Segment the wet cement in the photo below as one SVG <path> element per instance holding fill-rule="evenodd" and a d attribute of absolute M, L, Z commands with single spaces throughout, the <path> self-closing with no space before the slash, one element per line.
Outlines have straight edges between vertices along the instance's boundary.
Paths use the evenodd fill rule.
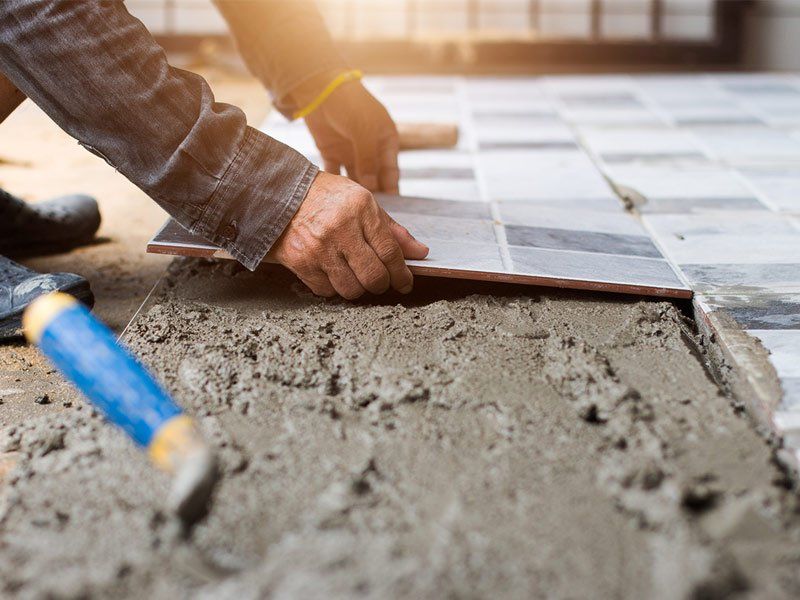
<path fill-rule="evenodd" d="M 769 447 L 705 372 L 702 349 L 690 323 L 673 304 L 421 279 L 413 295 L 354 303 L 316 299 L 284 271 L 273 267 L 251 274 L 226 265 L 178 261 L 165 285 L 130 328 L 127 341 L 201 424 L 220 454 L 224 476 L 210 517 L 185 541 L 176 522 L 161 510 L 168 484 L 125 439 L 83 404 L 0 431 L 2 447 L 21 458 L 2 489 L 0 516 L 0 579 L 3 593 L 23 595 L 244 598 L 623 597 L 797 597 L 800 592 L 800 517 L 797 500 Z"/>

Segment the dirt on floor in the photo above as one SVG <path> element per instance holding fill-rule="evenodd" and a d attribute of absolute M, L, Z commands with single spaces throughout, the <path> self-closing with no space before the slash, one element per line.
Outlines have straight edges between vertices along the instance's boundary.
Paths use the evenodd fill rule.
<path fill-rule="evenodd" d="M 210 516 L 185 540 L 175 519 L 162 510 L 168 483 L 124 437 L 81 403 L 0 431 L 1 448 L 20 456 L 0 504 L 0 579 L 3 593 L 23 596 L 273 598 L 607 597 L 644 598 L 798 597 L 800 593 L 800 517 L 797 499 L 766 443 L 708 375 L 703 363 L 703 346 L 679 308 L 670 303 L 421 279 L 410 297 L 391 296 L 354 303 L 316 299 L 280 267 L 265 267 L 253 275 L 229 264 L 181 260 L 127 332 L 127 341 L 200 423 L 220 455 L 224 475 Z"/>

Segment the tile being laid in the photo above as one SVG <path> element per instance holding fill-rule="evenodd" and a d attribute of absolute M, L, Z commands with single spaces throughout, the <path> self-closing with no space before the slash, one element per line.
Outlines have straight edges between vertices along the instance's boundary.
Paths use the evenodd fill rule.
<path fill-rule="evenodd" d="M 502 225 L 487 218 L 487 203 L 445 201 L 381 196 L 378 201 L 401 223 L 432 249 L 429 257 L 421 261 L 409 261 L 410 268 L 417 274 L 496 281 L 646 295 L 686 298 L 691 297 L 691 292 L 680 280 L 666 261 L 660 258 L 640 258 L 629 255 L 600 254 L 589 251 L 555 250 L 507 245 Z M 184 231 L 171 220 L 148 245 L 148 252 L 224 258 L 231 258 L 227 253 Z M 550 243 L 579 248 L 583 239 L 597 241 L 597 235 L 610 235 L 577 230 L 552 230 L 548 232 Z M 514 239 L 520 243 L 531 243 L 526 230 L 525 236 Z M 619 219 L 633 219 L 628 214 L 618 209 Z M 626 254 L 640 252 L 640 248 L 625 248 Z"/>
<path fill-rule="evenodd" d="M 505 230 L 509 246 L 517 246 L 558 250 L 569 250 L 579 252 L 643 257 L 650 258 L 661 258 L 661 254 L 647 235 L 616 234 L 591 231 L 578 231 L 560 228 L 551 228 L 536 226 L 506 225 Z"/>
<path fill-rule="evenodd" d="M 492 245 L 497 245 L 493 224 L 490 220 L 467 219 L 450 216 L 435 216 L 430 214 L 398 213 L 390 213 L 400 224 L 406 227 L 414 236 L 423 241 L 432 240 L 457 241 L 463 244 L 470 244 L 474 243 Z"/>
<path fill-rule="evenodd" d="M 511 246 L 509 250 L 514 273 L 536 273 L 540 275 L 576 281 L 581 281 L 650 288 L 683 288 L 684 285 L 666 260 L 546 249 Z"/>
<path fill-rule="evenodd" d="M 487 273 L 495 275 L 508 274 L 508 270 L 504 267 L 500 247 L 496 244 L 475 243 L 465 244 L 460 241 L 446 240 L 437 238 L 424 240 L 431 250 L 427 259 L 419 261 L 407 261 L 412 270 L 426 274 L 452 276 L 459 272 L 461 278 L 485 279 L 481 274 Z M 466 277 L 470 273 L 479 275 L 472 277 Z M 448 273 L 439 273 L 444 270 Z"/>
<path fill-rule="evenodd" d="M 491 207 L 489 203 L 479 202 L 464 202 L 441 199 L 424 198 L 383 194 L 376 194 L 375 197 L 379 204 L 391 215 L 398 215 L 398 218 L 403 218 L 399 215 L 409 214 L 427 216 L 432 216 L 490 221 L 492 217 Z"/>

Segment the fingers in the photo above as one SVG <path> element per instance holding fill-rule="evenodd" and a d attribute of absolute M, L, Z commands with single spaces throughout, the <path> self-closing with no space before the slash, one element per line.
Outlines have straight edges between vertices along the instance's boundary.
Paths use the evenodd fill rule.
<path fill-rule="evenodd" d="M 381 149 L 380 160 L 379 186 L 381 191 L 391 194 L 398 194 L 400 173 L 398 164 L 399 142 L 397 136 L 393 136 L 385 141 Z"/>
<path fill-rule="evenodd" d="M 324 166 L 324 170 L 329 173 L 336 175 L 341 175 L 341 164 L 337 161 L 327 158 L 323 158 Z"/>
<path fill-rule="evenodd" d="M 382 294 L 388 290 L 391 284 L 391 279 L 388 270 L 372 248 L 364 239 L 352 252 L 346 252 L 345 256 L 353 272 L 364 289 L 374 294 Z"/>
<path fill-rule="evenodd" d="M 322 268 L 326 273 L 331 284 L 337 293 L 344 298 L 349 300 L 353 300 L 361 296 L 365 293 L 365 289 L 343 256 L 339 256 L 332 260 L 330 265 L 322 265 Z"/>
<path fill-rule="evenodd" d="M 316 295 L 323 297 L 330 298 L 336 296 L 337 292 L 330 282 L 327 275 L 321 271 L 314 271 L 314 272 L 302 274 L 296 272 L 295 273 L 302 282 Z"/>
<path fill-rule="evenodd" d="M 378 186 L 378 176 L 379 170 L 378 149 L 375 139 L 371 136 L 357 136 L 354 141 L 356 181 L 371 192 L 379 191 Z"/>
<path fill-rule="evenodd" d="M 389 223 L 389 228 L 392 235 L 398 244 L 405 258 L 415 260 L 422 260 L 429 254 L 429 247 L 419 241 L 403 226 L 398 223 L 387 214 L 386 217 Z"/>
<path fill-rule="evenodd" d="M 413 277 L 405 262 L 403 252 L 399 245 L 383 222 L 377 227 L 365 227 L 365 238 L 377 256 L 384 265 L 389 274 L 391 286 L 405 295 L 413 289 Z"/>

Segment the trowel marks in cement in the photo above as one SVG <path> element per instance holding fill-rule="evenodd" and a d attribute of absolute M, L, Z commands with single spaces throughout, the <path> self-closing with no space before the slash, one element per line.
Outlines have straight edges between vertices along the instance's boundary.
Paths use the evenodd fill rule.
<path fill-rule="evenodd" d="M 281 269 L 268 268 L 254 274 L 189 261 L 178 264 L 162 292 L 133 325 L 127 340 L 201 423 L 220 453 L 225 473 L 210 518 L 196 529 L 191 541 L 181 541 L 177 525 L 159 511 L 168 484 L 124 438 L 82 407 L 2 433 L 6 449 L 19 448 L 22 459 L 3 490 L 0 573 L 4 594 L 235 598 L 440 597 L 592 597 L 667 598 L 747 595 L 795 598 L 800 592 L 800 523 L 795 496 L 788 490 L 768 447 L 704 373 L 691 330 L 672 304 L 534 294 L 532 289 L 480 287 L 420 279 L 413 296 L 359 304 L 315 299 Z"/>

